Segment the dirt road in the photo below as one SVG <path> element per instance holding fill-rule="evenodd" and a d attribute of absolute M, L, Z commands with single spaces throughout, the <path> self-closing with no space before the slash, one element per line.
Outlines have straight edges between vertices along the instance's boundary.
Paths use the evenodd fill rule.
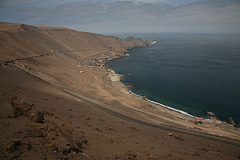
<path fill-rule="evenodd" d="M 63 92 L 75 98 L 103 111 L 114 116 L 131 122 L 143 125 L 150 127 L 156 128 L 167 131 L 172 132 L 190 135 L 199 137 L 204 138 L 209 140 L 213 140 L 219 142 L 236 146 L 240 147 L 240 140 L 234 139 L 227 137 L 216 135 L 204 132 L 193 130 L 182 128 L 170 125 L 164 124 L 158 125 L 140 120 L 123 114 L 107 108 L 99 105 L 86 99 L 79 96 L 70 92 L 65 89 L 62 89 Z"/>

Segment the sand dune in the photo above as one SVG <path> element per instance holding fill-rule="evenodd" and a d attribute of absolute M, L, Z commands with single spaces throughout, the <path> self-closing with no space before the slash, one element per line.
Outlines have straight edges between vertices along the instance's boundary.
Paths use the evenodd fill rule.
<path fill-rule="evenodd" d="M 38 27 L 21 24 L 6 23 L 0 22 L 0 93 L 1 99 L 0 104 L 0 124 L 1 128 L 0 141 L 0 159 L 7 159 L 15 158 L 20 159 L 225 159 L 239 159 L 240 133 L 238 129 L 216 119 L 204 119 L 202 125 L 195 125 L 195 118 L 187 116 L 149 102 L 128 92 L 127 88 L 119 82 L 119 75 L 105 66 L 106 62 L 112 59 L 121 57 L 126 50 L 133 47 L 149 45 L 151 42 L 139 40 L 131 37 L 125 40 L 115 37 L 76 31 L 70 29 L 58 27 Z M 36 115 L 26 108 L 31 105 L 36 111 L 44 114 L 45 123 L 36 123 L 31 117 Z M 19 112 L 26 113 L 15 117 L 10 101 L 13 94 L 18 98 Z"/>

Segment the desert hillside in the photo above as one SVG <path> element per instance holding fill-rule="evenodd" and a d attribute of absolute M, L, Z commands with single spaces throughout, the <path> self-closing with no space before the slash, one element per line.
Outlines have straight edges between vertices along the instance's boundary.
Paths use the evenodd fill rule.
<path fill-rule="evenodd" d="M 56 78 L 61 78 L 58 76 L 68 76 L 55 64 L 62 66 L 71 64 L 77 65 L 79 68 L 80 65 L 94 67 L 103 67 L 104 63 L 109 60 L 118 57 L 123 56 L 123 52 L 130 48 L 143 45 L 148 45 L 152 42 L 131 38 L 130 42 L 128 39 L 124 40 L 116 37 L 108 36 L 103 36 L 103 35 L 77 31 L 65 28 L 57 27 L 38 27 L 22 24 L 7 23 L 1 22 L 0 25 L 0 50 L 1 54 L 0 59 L 0 64 L 7 64 L 16 62 L 16 66 L 40 78 L 45 79 L 46 77 L 56 82 Z M 25 65 L 26 61 L 31 64 Z M 46 65 L 47 61 L 49 61 L 49 65 Z M 40 65 L 43 61 L 46 63 Z M 49 70 L 52 67 L 56 69 Z M 30 67 L 38 67 L 34 69 Z"/>
<path fill-rule="evenodd" d="M 224 122 L 214 119 L 203 119 L 201 125 L 196 125 L 196 119 L 149 102 L 130 93 L 127 86 L 123 86 L 120 82 L 122 75 L 115 73 L 112 69 L 105 66 L 106 62 L 114 58 L 119 58 L 123 56 L 125 51 L 130 48 L 151 45 L 152 41 L 145 41 L 137 38 L 129 37 L 125 40 L 115 37 L 77 31 L 59 27 L 40 27 L 27 25 L 1 22 L 0 27 L 0 130 L 0 159 L 37 159 L 41 160 L 52 159 L 101 159 L 105 160 L 118 159 L 122 160 L 129 159 L 154 159 L 179 160 L 222 159 L 226 160 L 239 159 L 240 139 L 240 133 L 238 129 Z"/>
<path fill-rule="evenodd" d="M 1 55 L 1 62 L 5 61 L 9 61 L 15 59 L 19 59 L 55 53 L 67 53 L 68 56 L 72 56 L 73 58 L 88 57 L 96 55 L 100 53 L 106 52 L 110 50 L 119 51 L 123 51 L 123 43 L 121 39 L 113 37 L 109 37 L 96 34 L 81 32 L 76 31 L 64 28 L 38 27 L 31 26 L 23 24 L 1 23 L 0 33 L 1 41 L 1 53 L 5 53 Z"/>
<path fill-rule="evenodd" d="M 136 46 L 140 46 L 149 45 L 150 42 L 137 39 L 130 37 L 125 40 L 115 37 L 109 36 L 105 36 L 98 34 L 77 31 L 65 28 L 57 27 L 38 27 L 22 24 L 17 24 L 0 22 L 0 35 L 1 53 L 3 53 L 0 58 L 1 62 L 6 61 L 10 61 L 14 59 L 19 59 L 37 56 L 42 56 L 47 54 L 58 53 L 67 53 L 68 56 L 72 56 L 74 58 L 84 58 L 94 56 L 101 53 L 106 53 L 111 51 L 116 52 L 124 52 L 126 48 L 127 50 Z"/>

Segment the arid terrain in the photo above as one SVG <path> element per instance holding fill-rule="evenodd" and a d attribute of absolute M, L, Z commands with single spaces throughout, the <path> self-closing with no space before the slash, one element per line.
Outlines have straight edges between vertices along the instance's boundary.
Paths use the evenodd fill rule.
<path fill-rule="evenodd" d="M 111 159 L 161 159 L 185 160 L 218 159 L 227 160 L 240 159 L 240 130 L 213 117 L 201 120 L 202 124 L 197 123 L 196 117 L 188 116 L 147 101 L 143 97 L 138 97 L 128 91 L 128 87 L 120 83 L 121 76 L 116 73 L 111 69 L 105 66 L 106 62 L 114 58 L 119 58 L 123 56 L 125 51 L 130 48 L 151 45 L 152 41 L 145 41 L 131 37 L 124 40 L 115 37 L 77 31 L 65 28 L 55 27 L 38 27 L 22 24 L 7 23 L 1 22 L 0 27 L 0 125 L 1 129 L 0 136 L 0 159 Z"/>

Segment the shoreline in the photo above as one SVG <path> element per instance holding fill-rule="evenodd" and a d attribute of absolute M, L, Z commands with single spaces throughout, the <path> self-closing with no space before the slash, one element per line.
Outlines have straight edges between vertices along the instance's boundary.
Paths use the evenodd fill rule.
<path fill-rule="evenodd" d="M 127 87 L 128 92 L 138 97 L 143 98 L 147 101 L 151 103 L 155 104 L 161 107 L 167 108 L 168 109 L 182 114 L 188 116 L 192 118 L 200 118 L 197 116 L 191 115 L 191 114 L 185 111 L 178 109 L 175 108 L 161 103 L 162 102 L 157 102 L 149 99 L 144 97 L 146 97 L 144 94 L 143 96 L 133 92 L 133 91 L 128 88 L 132 87 L 133 86 L 129 86 L 131 87 Z M 129 74 L 125 75 L 119 73 L 118 74 L 114 68 L 107 66 L 107 63 L 110 61 L 126 57 L 127 56 L 128 58 L 129 54 L 128 55 L 129 51 L 130 50 L 135 48 L 137 47 L 132 47 L 134 48 L 127 49 L 124 53 L 123 51 L 123 55 L 115 58 L 110 59 L 109 61 L 105 61 L 104 65 L 107 72 L 109 68 L 114 75 L 115 73 L 115 77 L 118 76 L 119 76 L 119 81 L 122 86 L 126 87 L 126 85 L 120 81 L 126 76 L 129 76 Z M 153 46 L 151 45 L 157 44 L 157 41 L 149 41 L 151 42 L 149 46 Z M 146 47 L 144 46 L 139 46 L 142 47 Z M 199 117 L 202 118 L 203 120 L 203 117 Z"/>
<path fill-rule="evenodd" d="M 210 120 L 214 119 L 222 123 L 226 123 L 232 126 L 234 126 L 225 120 L 221 120 L 215 116 L 215 117 L 208 114 L 207 113 L 208 117 L 196 116 L 189 113 L 185 111 L 178 109 L 175 108 L 161 103 L 162 102 L 157 102 L 149 99 L 144 97 L 146 97 L 144 94 L 143 96 L 133 92 L 133 91 L 128 88 L 133 87 L 131 86 L 127 86 L 123 83 L 120 81 L 126 76 L 118 73 L 117 73 L 115 69 L 110 67 L 106 65 L 109 61 L 108 61 L 104 64 L 108 67 L 105 69 L 109 69 L 114 72 L 115 76 L 119 76 L 119 81 L 122 86 L 126 87 L 128 92 L 133 95 L 137 97 L 142 98 L 146 101 L 159 106 L 181 114 L 195 119 L 197 120 L 199 118 L 203 120 L 204 121 L 212 121 Z M 115 58 L 114 58 L 110 60 L 114 60 L 125 57 L 128 52 L 129 48 L 127 51 L 123 53 L 125 55 Z M 236 128 L 240 129 L 240 126 L 235 126 Z M 144 47 L 143 45 L 142 47 Z"/>
<path fill-rule="evenodd" d="M 135 93 L 128 88 L 132 86 L 125 86 L 125 84 L 121 82 L 121 80 L 124 76 L 124 75 L 116 73 L 114 69 L 107 66 L 106 64 L 106 67 L 108 67 L 108 70 L 111 70 L 111 74 L 116 74 L 113 76 L 117 76 L 119 77 L 118 81 L 111 81 L 117 83 L 122 86 L 122 88 L 126 90 L 125 95 L 127 97 L 131 98 L 132 100 L 135 99 L 139 103 L 146 106 L 144 108 L 140 108 L 140 113 L 143 112 L 152 115 L 153 117 L 150 116 L 148 120 L 146 121 L 145 117 L 142 117 L 144 121 L 149 122 L 151 122 L 157 124 L 165 124 L 175 126 L 181 126 L 184 128 L 200 131 L 213 134 L 213 135 L 222 136 L 228 136 L 235 139 L 239 139 L 239 135 L 238 135 L 233 132 L 239 132 L 239 128 L 230 124 L 225 121 L 220 120 L 216 117 L 209 116 L 208 118 L 194 116 L 184 111 L 176 109 L 172 107 L 153 101 Z M 128 109 L 137 109 L 132 106 L 131 107 L 131 103 L 127 102 L 128 106 L 127 104 Z M 148 104 L 153 104 L 153 108 L 148 108 L 146 111 L 146 107 L 150 105 Z M 113 87 L 113 88 L 119 92 L 123 89 Z M 164 122 L 159 121 L 158 119 L 159 117 L 164 119 Z M 128 112 L 120 112 L 124 114 L 125 114 L 129 116 Z M 139 114 L 138 110 L 135 110 L 137 115 L 138 114 Z M 134 97 L 129 97 L 129 95 L 131 95 Z M 198 123 L 201 121 L 201 124 Z"/>
<path fill-rule="evenodd" d="M 146 96 L 139 95 L 136 93 L 135 93 L 129 89 L 128 91 L 130 91 L 128 92 L 138 97 L 145 98 L 143 99 L 149 102 L 160 106 L 161 107 L 167 108 L 167 109 L 178 112 L 185 115 L 193 118 L 197 118 L 197 116 L 192 115 L 185 111 L 177 109 L 167 105 L 162 104 L 162 103 L 151 100 L 147 98 L 144 97 Z"/>
<path fill-rule="evenodd" d="M 169 110 L 177 112 L 190 117 L 193 118 L 199 118 L 196 116 L 192 115 L 189 113 L 185 111 L 181 110 L 175 108 L 161 103 L 162 102 L 157 102 L 149 99 L 144 97 L 146 97 L 144 94 L 143 96 L 133 92 L 133 91 L 129 89 L 129 85 L 128 87 L 123 83 L 120 81 L 126 76 L 118 73 L 117 73 L 115 69 L 108 66 L 106 64 L 109 62 L 108 60 L 105 64 L 107 67 L 106 66 L 106 70 L 110 69 L 112 73 L 112 74 L 116 74 L 113 76 L 119 76 L 119 80 L 118 80 L 122 86 L 126 87 L 129 93 L 136 96 L 144 99 L 144 100 L 157 105 L 161 107 L 163 107 L 169 109 Z M 125 57 L 126 55 L 126 53 L 122 53 L 125 55 L 123 56 L 111 59 L 110 61 Z M 150 44 L 152 45 L 156 43 L 157 42 L 153 41 L 154 43 Z M 144 47 L 143 45 L 142 47 Z M 132 87 L 131 85 L 130 87 Z M 202 116 L 201 118 L 203 118 Z M 127 51 L 128 53 L 128 50 Z"/>

